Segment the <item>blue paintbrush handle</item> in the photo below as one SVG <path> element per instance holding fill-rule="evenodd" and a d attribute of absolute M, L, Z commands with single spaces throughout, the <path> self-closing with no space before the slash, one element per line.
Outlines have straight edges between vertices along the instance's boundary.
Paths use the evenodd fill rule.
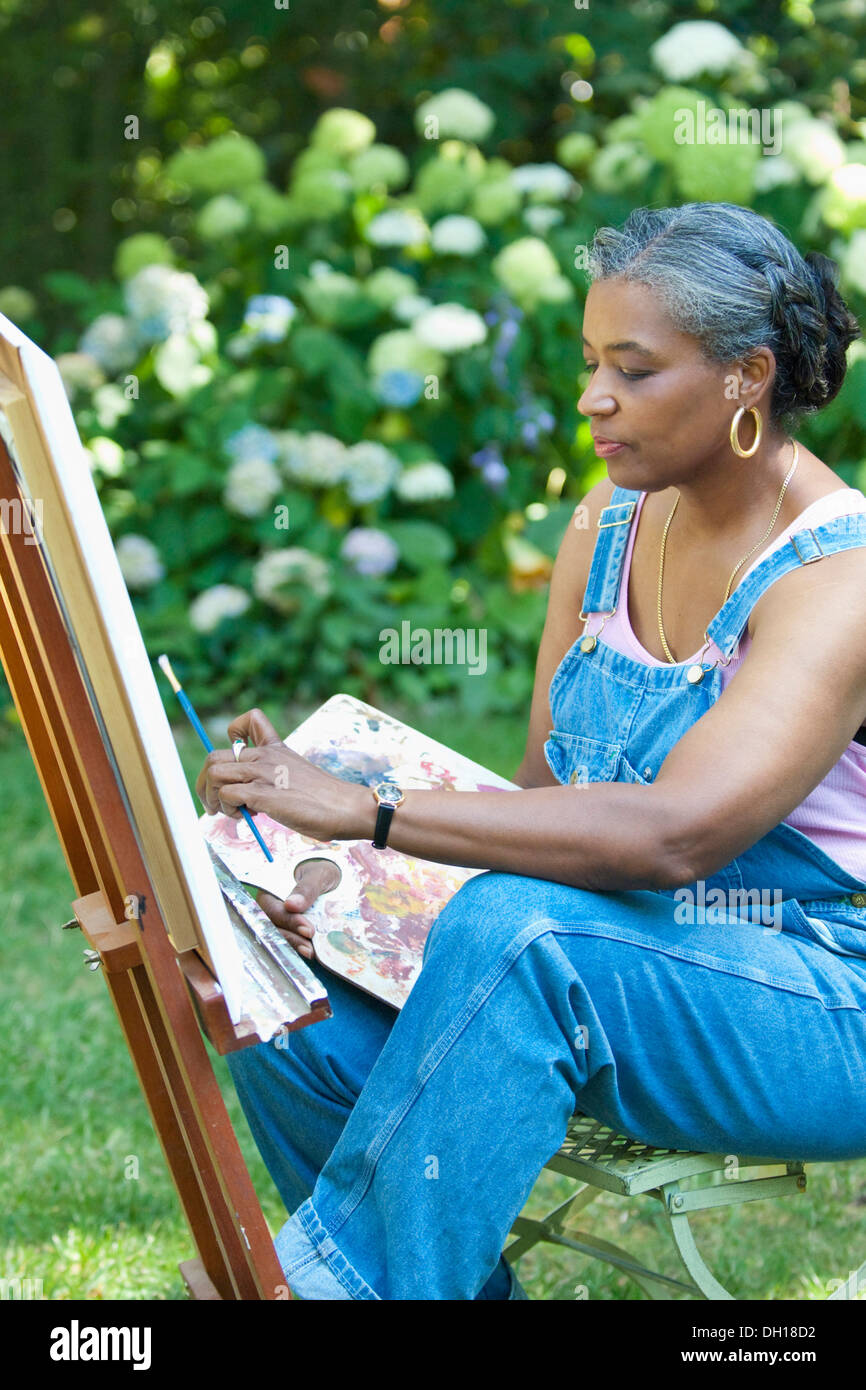
<path fill-rule="evenodd" d="M 181 688 L 177 693 L 180 702 L 197 734 L 208 752 L 214 751 L 214 747 L 185 692 Z"/>
<path fill-rule="evenodd" d="M 214 751 L 214 747 L 189 700 L 184 691 L 180 689 L 176 692 L 180 702 L 197 734 L 208 752 Z M 251 815 L 245 806 L 240 806 L 240 810 L 269 862 L 273 862 L 273 857 L 254 823 Z"/>

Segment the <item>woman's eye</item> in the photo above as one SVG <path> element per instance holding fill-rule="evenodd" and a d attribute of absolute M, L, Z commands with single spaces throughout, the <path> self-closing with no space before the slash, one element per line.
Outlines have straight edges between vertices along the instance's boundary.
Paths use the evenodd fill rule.
<path fill-rule="evenodd" d="M 620 374 L 628 380 L 634 380 L 643 379 L 653 373 L 645 372 L 632 373 L 619 368 Z M 598 363 L 585 363 L 585 369 L 591 375 L 597 369 Z"/>

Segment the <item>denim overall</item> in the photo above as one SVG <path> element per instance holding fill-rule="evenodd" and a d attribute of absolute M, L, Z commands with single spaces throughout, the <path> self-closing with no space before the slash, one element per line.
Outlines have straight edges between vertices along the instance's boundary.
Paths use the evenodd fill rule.
<path fill-rule="evenodd" d="M 516 1299 L 526 1296 L 500 1252 L 546 1161 L 560 1148 L 571 1114 L 578 1110 L 650 1144 L 772 1160 L 829 1160 L 866 1157 L 866 887 L 796 829 L 781 823 L 708 880 L 666 890 L 592 891 L 521 875 L 487 871 L 469 880 L 437 917 L 426 942 L 422 970 L 400 1014 L 322 969 L 335 1017 L 226 1058 L 253 1134 L 291 1216 L 275 1240 L 288 1287 L 301 1299 Z M 720 672 L 708 663 L 646 666 L 583 634 L 565 655 L 550 685 L 552 728 L 544 753 L 557 779 L 585 796 L 580 784 L 605 780 L 649 784 L 671 748 L 722 692 Z M 801 563 L 866 543 L 866 516 L 857 514 L 797 534 L 744 578 L 707 630 L 726 661 L 735 650 L 754 604 L 772 581 Z M 617 488 L 602 514 L 582 610 L 587 615 L 615 609 L 636 493 Z"/>

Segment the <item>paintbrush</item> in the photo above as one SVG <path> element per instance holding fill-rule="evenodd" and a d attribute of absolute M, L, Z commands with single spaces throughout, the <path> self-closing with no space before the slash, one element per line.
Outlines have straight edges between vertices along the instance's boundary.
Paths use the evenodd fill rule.
<path fill-rule="evenodd" d="M 214 747 L 183 688 L 174 673 L 167 655 L 161 655 L 158 659 L 158 663 L 173 689 L 198 736 L 208 752 L 214 751 Z M 262 836 L 254 823 L 251 815 L 245 805 L 239 808 L 269 862 L 275 862 Z"/>

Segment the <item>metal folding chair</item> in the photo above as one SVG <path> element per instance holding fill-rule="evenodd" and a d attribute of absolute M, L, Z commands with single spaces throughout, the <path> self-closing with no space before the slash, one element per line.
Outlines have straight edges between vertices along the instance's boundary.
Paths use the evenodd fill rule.
<path fill-rule="evenodd" d="M 602 1260 L 628 1275 L 651 1299 L 672 1299 L 678 1295 L 713 1300 L 735 1300 L 736 1296 L 718 1282 L 699 1253 L 690 1224 L 690 1215 L 696 1211 L 805 1192 L 807 1181 L 803 1162 L 793 1160 L 784 1163 L 757 1157 L 739 1158 L 734 1173 L 731 1168 L 731 1156 L 658 1148 L 618 1133 L 583 1113 L 576 1113 L 570 1121 L 565 1142 L 544 1167 L 581 1183 L 575 1193 L 540 1220 L 519 1215 L 512 1228 L 514 1239 L 503 1253 L 511 1264 L 541 1241 Z M 662 1205 L 676 1249 L 688 1278 L 675 1278 L 645 1267 L 617 1245 L 572 1227 L 569 1220 L 586 1208 L 604 1190 L 628 1197 L 646 1195 L 656 1198 Z M 852 1299 L 866 1284 L 866 1261 L 827 1297 L 834 1299 Z M 682 1190 L 683 1180 L 721 1173 L 726 1174 L 726 1181 Z M 770 1166 L 785 1169 L 776 1176 L 746 1177 L 742 1174 Z"/>

